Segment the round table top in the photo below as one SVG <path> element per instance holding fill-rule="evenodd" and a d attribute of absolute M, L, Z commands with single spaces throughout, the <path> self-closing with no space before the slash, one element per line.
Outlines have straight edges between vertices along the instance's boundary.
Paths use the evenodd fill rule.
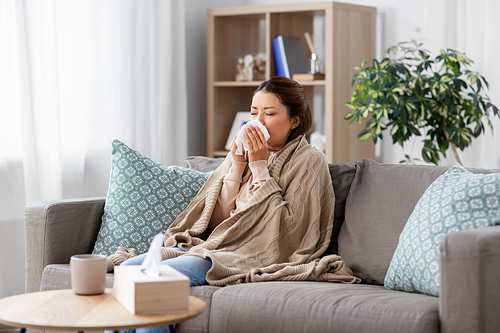
<path fill-rule="evenodd" d="M 87 296 L 77 295 L 70 289 L 39 292 L 18 295 L 0 299 L 0 323 L 10 326 L 24 328 L 80 331 L 99 330 L 116 330 L 170 325 L 182 322 L 197 316 L 206 308 L 206 303 L 202 300 L 193 296 L 189 296 L 189 306 L 187 312 L 152 315 L 133 315 L 114 298 L 113 289 L 106 289 L 102 295 Z"/>

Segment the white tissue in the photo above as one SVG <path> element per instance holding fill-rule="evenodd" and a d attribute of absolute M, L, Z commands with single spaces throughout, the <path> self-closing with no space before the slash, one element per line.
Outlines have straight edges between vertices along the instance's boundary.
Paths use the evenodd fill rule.
<path fill-rule="evenodd" d="M 160 250 L 163 244 L 164 235 L 160 233 L 156 235 L 153 239 L 145 259 L 141 265 L 146 266 L 144 273 L 152 277 L 160 277 L 160 267 L 161 255 Z"/>
<path fill-rule="evenodd" d="M 270 138 L 270 136 L 265 126 L 258 120 L 254 120 L 247 122 L 241 129 L 237 137 L 236 138 L 235 142 L 237 146 L 236 155 L 244 155 L 244 153 L 248 151 L 248 147 L 245 140 L 244 136 L 246 129 L 248 125 L 252 125 L 257 127 L 260 128 L 260 129 L 264 136 L 266 141 Z"/>

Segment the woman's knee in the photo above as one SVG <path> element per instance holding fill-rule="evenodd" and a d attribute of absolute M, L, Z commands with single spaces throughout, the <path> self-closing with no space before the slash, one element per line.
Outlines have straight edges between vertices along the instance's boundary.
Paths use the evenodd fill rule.
<path fill-rule="evenodd" d="M 205 277 L 208 271 L 212 267 L 212 263 L 210 259 L 189 255 L 184 255 L 177 257 L 173 258 L 162 261 L 161 264 L 166 264 L 172 267 L 190 278 L 190 285 L 193 286 L 206 285 L 207 283 Z M 121 264 L 122 266 L 131 265 L 141 265 L 146 257 L 147 253 L 145 253 L 126 260 Z M 173 248 L 179 251 L 184 252 L 184 251 L 178 248 Z"/>
<path fill-rule="evenodd" d="M 212 267 L 212 263 L 210 259 L 208 259 L 190 255 L 185 255 L 179 257 L 168 259 L 161 262 L 162 264 L 166 264 L 180 272 L 190 278 L 190 286 L 197 286 L 204 285 L 208 284 L 205 278 L 207 273 L 210 269 Z"/>
<path fill-rule="evenodd" d="M 126 260 L 121 264 L 121 266 L 132 265 L 141 265 L 145 258 L 146 257 L 146 253 L 145 253 Z"/>

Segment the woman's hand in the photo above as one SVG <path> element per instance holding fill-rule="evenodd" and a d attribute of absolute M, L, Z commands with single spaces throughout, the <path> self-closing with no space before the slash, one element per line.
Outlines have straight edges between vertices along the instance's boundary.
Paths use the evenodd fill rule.
<path fill-rule="evenodd" d="M 250 162 L 261 160 L 267 160 L 269 156 L 269 152 L 267 142 L 262 132 L 257 126 L 249 125 L 246 130 L 245 135 L 245 140 L 248 147 L 248 157 Z"/>
<path fill-rule="evenodd" d="M 230 145 L 230 151 L 232 155 L 232 160 L 235 161 L 242 162 L 246 162 L 246 154 L 240 155 L 238 155 L 236 154 L 237 146 L 235 142 L 236 139 L 239 133 L 240 130 L 241 132 L 241 127 L 240 129 L 233 139 Z"/>

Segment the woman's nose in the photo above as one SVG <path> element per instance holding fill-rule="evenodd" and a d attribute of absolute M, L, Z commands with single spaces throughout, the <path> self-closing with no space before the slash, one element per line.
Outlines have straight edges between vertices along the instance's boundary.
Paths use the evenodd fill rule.
<path fill-rule="evenodd" d="M 258 120 L 264 125 L 265 125 L 264 120 L 264 115 L 263 113 L 259 113 L 257 119 Z"/>

